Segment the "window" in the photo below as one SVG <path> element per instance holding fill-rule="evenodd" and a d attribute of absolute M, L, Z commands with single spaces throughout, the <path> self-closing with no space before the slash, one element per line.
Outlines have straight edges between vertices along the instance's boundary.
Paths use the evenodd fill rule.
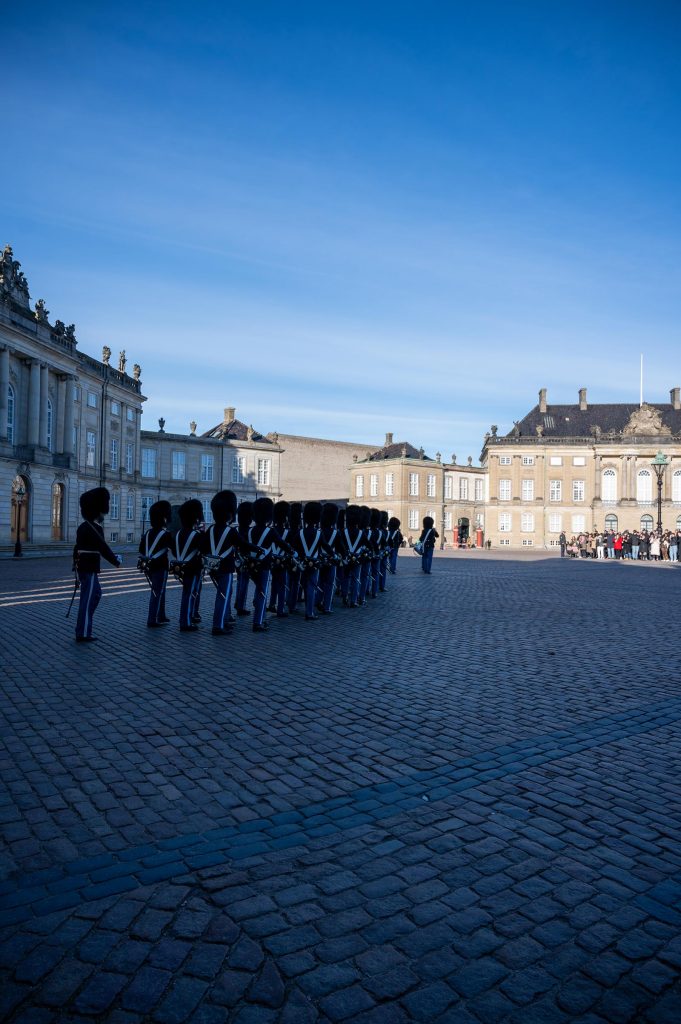
<path fill-rule="evenodd" d="M 109 537 L 110 539 L 110 543 L 116 543 L 118 540 L 118 532 L 114 531 L 110 533 Z"/>
<path fill-rule="evenodd" d="M 427 488 L 426 493 L 427 497 L 436 497 L 436 478 L 435 474 L 427 474 Z"/>
<path fill-rule="evenodd" d="M 130 442 L 127 442 L 125 452 L 125 469 L 126 473 L 131 474 L 134 472 L 134 444 Z"/>
<path fill-rule="evenodd" d="M 130 543 L 134 541 L 134 533 L 130 531 L 126 533 L 126 540 L 129 544 Z"/>
<path fill-rule="evenodd" d="M 580 502 L 584 501 L 585 489 L 585 481 L 581 480 L 574 480 L 572 484 L 572 498 L 573 502 Z"/>
<path fill-rule="evenodd" d="M 232 461 L 231 481 L 235 484 L 240 484 L 244 482 L 246 471 L 246 456 L 233 456 Z"/>
<path fill-rule="evenodd" d="M 562 501 L 562 482 L 559 480 L 550 480 L 549 485 L 549 501 Z"/>
<path fill-rule="evenodd" d="M 185 480 L 186 463 L 185 452 L 172 451 L 172 471 L 171 475 L 173 480 Z"/>
<path fill-rule="evenodd" d="M 550 456 L 549 463 L 552 466 L 562 466 L 563 461 L 561 456 Z"/>
<path fill-rule="evenodd" d="M 128 422 L 135 422 L 135 410 L 129 406 L 126 410 L 126 418 Z"/>
<path fill-rule="evenodd" d="M 47 447 L 49 451 L 53 450 L 52 442 L 53 440 L 53 408 L 51 400 L 48 399 L 47 404 Z"/>
<path fill-rule="evenodd" d="M 355 496 L 361 498 L 364 494 L 364 479 L 363 475 L 357 475 L 355 479 Z"/>
<path fill-rule="evenodd" d="M 200 478 L 202 482 L 212 482 L 214 478 L 214 455 L 201 455 L 201 474 Z"/>
<path fill-rule="evenodd" d="M 576 514 L 572 516 L 572 530 L 573 534 L 584 532 L 586 528 L 586 518 L 584 514 Z"/>
<path fill-rule="evenodd" d="M 444 496 L 445 500 L 452 500 L 452 477 L 446 473 L 444 481 Z"/>
<path fill-rule="evenodd" d="M 500 546 L 510 546 L 510 539 L 508 538 L 500 538 L 498 542 Z"/>
<path fill-rule="evenodd" d="M 210 505 L 210 499 L 202 499 L 203 517 L 204 523 L 208 524 L 213 521 L 212 511 Z"/>
<path fill-rule="evenodd" d="M 8 393 L 7 398 L 8 402 L 7 413 L 7 439 L 10 444 L 14 444 L 15 424 L 15 394 L 11 383 L 8 387 Z"/>
<path fill-rule="evenodd" d="M 640 524 L 641 530 L 649 532 L 652 532 L 653 528 L 653 518 L 650 514 L 646 514 L 641 517 Z"/>
<path fill-rule="evenodd" d="M 523 479 L 521 485 L 521 495 L 523 501 L 534 501 L 534 480 L 530 479 Z"/>
<path fill-rule="evenodd" d="M 257 461 L 257 484 L 260 486 L 270 486 L 270 473 L 271 459 L 259 458 Z"/>
<path fill-rule="evenodd" d="M 650 470 L 639 470 L 637 477 L 637 501 L 647 503 L 652 501 L 652 478 Z"/>
<path fill-rule="evenodd" d="M 500 513 L 499 515 L 498 524 L 499 532 L 511 532 L 511 513 Z"/>
<path fill-rule="evenodd" d="M 676 470 L 672 477 L 672 502 L 681 503 L 681 470 Z"/>
<path fill-rule="evenodd" d="M 86 466 L 91 468 L 96 466 L 96 436 L 95 432 L 88 430 L 86 436 Z"/>
<path fill-rule="evenodd" d="M 75 385 L 73 389 L 74 402 L 79 402 L 81 398 L 81 390 L 80 386 Z"/>
<path fill-rule="evenodd" d="M 394 473 L 387 473 L 385 477 L 385 492 L 386 496 L 393 496 L 394 492 Z"/>
<path fill-rule="evenodd" d="M 120 402 L 112 400 L 111 403 L 111 414 L 115 416 L 120 416 Z"/>
<path fill-rule="evenodd" d="M 97 395 L 92 392 L 88 392 L 87 397 L 87 406 L 91 408 L 97 408 Z"/>
<path fill-rule="evenodd" d="M 419 481 L 417 473 L 409 473 L 409 496 L 418 496 L 419 492 Z"/>
<path fill-rule="evenodd" d="M 532 513 L 525 512 L 521 514 L 521 532 L 534 532 L 535 527 L 534 522 L 534 514 Z"/>
<path fill-rule="evenodd" d="M 602 501 L 617 501 L 617 475 L 614 469 L 605 469 L 602 474 Z"/>
<path fill-rule="evenodd" d="M 409 529 L 416 529 L 419 527 L 419 523 L 418 510 L 410 509 L 408 515 L 408 523 Z"/>
<path fill-rule="evenodd" d="M 452 529 L 452 511 L 445 511 L 445 519 L 444 521 L 445 525 L 445 529 Z"/>
<path fill-rule="evenodd" d="M 115 490 L 111 492 L 109 517 L 113 520 L 119 520 L 119 492 Z"/>
<path fill-rule="evenodd" d="M 573 466 L 586 466 L 586 456 L 574 456 L 572 460 Z"/>
<path fill-rule="evenodd" d="M 529 547 L 534 546 L 534 540 L 531 538 L 522 538 L 522 539 L 521 543 L 523 547 Z"/>
<path fill-rule="evenodd" d="M 117 470 L 119 467 L 119 440 L 116 438 L 111 438 L 110 445 L 110 466 L 111 470 Z"/>
<path fill-rule="evenodd" d="M 476 528 L 482 529 L 484 526 L 484 515 L 481 513 L 476 513 L 475 518 L 475 522 Z"/>
<path fill-rule="evenodd" d="M 370 474 L 370 496 L 374 497 L 378 496 L 378 474 Z"/>
<path fill-rule="evenodd" d="M 512 483 L 510 479 L 501 479 L 499 482 L 499 500 L 505 500 L 503 501 L 511 500 L 511 489 Z"/>
<path fill-rule="evenodd" d="M 133 491 L 128 491 L 126 497 L 126 521 L 134 521 L 135 515 L 135 496 Z"/>
<path fill-rule="evenodd" d="M 511 456 L 505 455 L 499 457 L 499 465 L 512 465 L 512 460 Z"/>
<path fill-rule="evenodd" d="M 535 462 L 534 456 L 528 455 L 522 455 L 522 466 L 534 466 Z"/>
<path fill-rule="evenodd" d="M 613 531 L 617 532 L 618 528 L 618 517 L 613 514 L 608 514 L 605 518 L 605 526 L 606 530 Z"/>
<path fill-rule="evenodd" d="M 469 494 L 469 483 L 468 478 L 464 477 L 459 477 L 459 500 L 465 501 L 468 500 Z"/>
<path fill-rule="evenodd" d="M 142 448 L 142 462 L 141 469 L 142 477 L 148 478 L 152 478 L 156 476 L 156 449 Z"/>
<path fill-rule="evenodd" d="M 479 501 L 483 500 L 484 496 L 484 480 L 480 478 L 476 478 L 475 483 L 475 500 Z"/>
<path fill-rule="evenodd" d="M 560 513 L 550 513 L 548 521 L 548 529 L 550 533 L 560 533 L 562 529 L 562 517 Z"/>
<path fill-rule="evenodd" d="M 146 529 L 149 521 L 149 509 L 154 502 L 154 498 L 151 496 L 143 496 L 141 499 L 141 516 L 143 529 Z"/>

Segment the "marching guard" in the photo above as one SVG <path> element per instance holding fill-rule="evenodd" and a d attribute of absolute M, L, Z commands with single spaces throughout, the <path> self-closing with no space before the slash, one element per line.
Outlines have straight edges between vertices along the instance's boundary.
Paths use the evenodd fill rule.
<path fill-rule="evenodd" d="M 432 517 L 427 516 L 423 518 L 423 528 L 418 543 L 420 545 L 421 563 L 422 571 L 426 574 L 431 574 L 431 570 L 436 539 L 440 536 L 434 527 L 434 521 Z"/>
<path fill-rule="evenodd" d="M 289 567 L 288 580 L 289 584 L 288 601 L 288 607 L 290 615 L 297 612 L 297 606 L 299 598 L 301 586 L 301 573 L 299 567 L 296 563 L 291 563 Z M 288 537 L 293 543 L 293 538 L 298 537 L 302 526 L 302 513 L 303 507 L 301 502 L 294 502 L 290 504 L 289 517 L 289 523 L 290 529 Z"/>
<path fill-rule="evenodd" d="M 342 543 L 342 537 L 337 527 L 338 515 L 338 507 L 332 503 L 325 503 L 321 511 L 321 519 L 322 543 L 324 551 L 322 564 L 319 574 L 319 584 L 321 591 L 317 605 L 317 609 L 321 614 L 332 615 L 332 606 L 336 585 L 337 568 L 342 561 L 344 550 Z"/>
<path fill-rule="evenodd" d="M 290 531 L 288 519 L 289 513 L 289 503 L 285 501 L 279 501 L 274 504 L 273 519 L 273 528 L 282 543 L 277 542 L 272 548 L 272 578 L 270 600 L 268 610 L 281 618 L 288 616 L 287 606 L 289 582 L 290 560 L 288 553 L 289 545 L 282 542 L 287 542 Z"/>
<path fill-rule="evenodd" d="M 346 509 L 343 536 L 345 544 L 345 565 L 341 592 L 344 605 L 351 608 L 357 608 L 359 601 L 360 578 L 364 546 L 364 533 L 360 524 L 360 508 L 355 505 L 351 505 Z"/>
<path fill-rule="evenodd" d="M 303 525 L 292 538 L 292 543 L 296 550 L 301 563 L 301 578 L 305 600 L 305 618 L 307 622 L 318 619 L 315 609 L 317 602 L 319 575 L 319 568 L 322 552 L 322 534 L 320 526 L 321 506 L 319 502 L 311 501 L 306 503 L 303 512 Z"/>
<path fill-rule="evenodd" d="M 265 632 L 269 629 L 266 620 L 267 596 L 270 582 L 271 558 L 272 549 L 279 543 L 284 543 L 271 526 L 274 506 L 270 498 L 264 497 L 256 500 L 253 506 L 253 524 L 249 529 L 247 558 L 249 567 L 249 572 L 255 586 L 253 621 L 253 632 Z"/>
<path fill-rule="evenodd" d="M 199 629 L 195 619 L 196 609 L 195 605 L 203 569 L 201 553 L 201 534 L 198 527 L 204 517 L 201 502 L 197 499 L 190 499 L 180 506 L 179 513 L 181 528 L 176 535 L 170 565 L 171 569 L 182 585 L 182 592 L 179 622 L 181 632 L 195 632 Z"/>
<path fill-rule="evenodd" d="M 110 493 L 106 488 L 98 487 L 83 493 L 80 498 L 80 507 L 83 519 L 77 530 L 74 551 L 74 564 L 80 586 L 80 596 L 76 627 L 76 641 L 80 643 L 93 642 L 98 639 L 92 635 L 93 615 L 101 599 L 101 587 L 98 576 L 101 570 L 101 556 L 114 566 L 119 567 L 122 563 L 122 559 L 112 551 L 105 540 L 101 523 L 110 510 Z"/>
<path fill-rule="evenodd" d="M 140 542 L 139 549 L 138 569 L 145 575 L 150 588 L 150 593 L 147 618 L 147 628 L 155 628 L 166 624 L 171 620 L 166 616 L 165 601 L 169 565 L 168 554 L 173 538 L 166 528 L 172 514 L 172 509 L 169 502 L 162 500 L 151 505 L 149 509 L 150 528 L 145 532 Z"/>
<path fill-rule="evenodd" d="M 211 500 L 211 508 L 214 522 L 201 537 L 204 566 L 216 589 L 212 628 L 212 635 L 226 635 L 232 631 L 231 616 L 231 597 L 239 537 L 234 525 L 237 503 L 236 495 L 231 490 L 224 490 L 217 493 Z"/>
<path fill-rule="evenodd" d="M 247 616 L 251 614 L 246 608 L 249 582 L 249 572 L 245 560 L 240 558 L 237 573 L 237 580 L 235 606 L 237 616 Z M 253 518 L 253 503 L 245 501 L 239 504 L 236 513 L 237 527 L 236 527 L 239 540 L 239 551 L 246 550 L 249 542 L 249 531 Z"/>
<path fill-rule="evenodd" d="M 388 524 L 388 539 L 389 551 L 388 568 L 391 574 L 395 575 L 397 571 L 397 565 L 398 553 L 403 541 L 403 536 L 400 531 L 401 521 L 396 517 L 390 517 Z"/>

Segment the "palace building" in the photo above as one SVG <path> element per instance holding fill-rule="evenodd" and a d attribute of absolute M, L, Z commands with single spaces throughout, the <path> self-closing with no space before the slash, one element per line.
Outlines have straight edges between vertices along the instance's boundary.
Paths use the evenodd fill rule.
<path fill-rule="evenodd" d="M 561 531 L 569 537 L 597 528 L 619 531 L 657 527 L 657 477 L 652 462 L 660 451 L 667 461 L 662 473 L 662 524 L 664 529 L 681 528 L 681 388 L 671 388 L 669 403 L 616 404 L 589 404 L 586 387 L 580 390 L 576 404 L 548 404 L 546 388 L 540 390 L 538 404 L 505 436 L 498 436 L 496 426 L 485 437 L 481 461 L 489 482 L 486 537 L 494 546 L 517 547 L 557 547 Z"/>

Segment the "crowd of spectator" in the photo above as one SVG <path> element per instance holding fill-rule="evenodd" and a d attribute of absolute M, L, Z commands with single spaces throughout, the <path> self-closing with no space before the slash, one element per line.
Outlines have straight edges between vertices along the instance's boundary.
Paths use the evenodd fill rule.
<path fill-rule="evenodd" d="M 583 532 L 568 541 L 565 533 L 560 536 L 561 557 L 580 557 L 584 558 L 668 561 L 675 562 L 681 560 L 681 530 L 653 531 L 640 530 L 618 532 L 611 530 L 599 531 L 595 530 L 590 533 Z"/>

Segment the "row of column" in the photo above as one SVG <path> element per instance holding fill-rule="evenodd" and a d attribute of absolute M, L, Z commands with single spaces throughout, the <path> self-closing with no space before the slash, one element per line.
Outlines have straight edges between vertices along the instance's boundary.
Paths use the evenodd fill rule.
<path fill-rule="evenodd" d="M 48 436 L 49 366 L 36 360 L 25 360 L 29 374 L 26 442 L 28 446 L 48 448 Z M 59 373 L 58 380 L 56 411 L 53 407 L 52 436 L 52 446 L 55 453 L 73 454 L 73 412 L 75 375 Z M 10 350 L 6 347 L 0 349 L 0 439 L 5 440 L 8 435 L 9 387 L 10 383 L 9 363 Z M 14 442 L 17 443 L 19 394 L 15 394 L 14 421 Z"/>

